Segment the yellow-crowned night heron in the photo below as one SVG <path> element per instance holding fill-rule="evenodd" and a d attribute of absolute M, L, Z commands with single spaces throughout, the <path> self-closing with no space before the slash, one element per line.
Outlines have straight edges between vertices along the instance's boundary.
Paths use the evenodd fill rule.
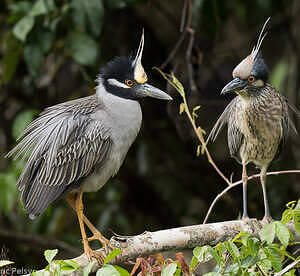
<path fill-rule="evenodd" d="M 140 129 L 142 118 L 141 108 L 138 99 L 148 96 L 164 100 L 171 100 L 171 96 L 147 83 L 147 77 L 141 62 L 144 43 L 144 33 L 135 57 L 118 57 L 111 61 L 103 67 L 97 80 L 96 94 L 91 96 L 70 101 L 47 108 L 24 131 L 21 136 L 22 140 L 6 156 L 15 155 L 15 159 L 22 155 L 30 157 L 18 181 L 17 185 L 22 194 L 22 203 L 32 219 L 39 215 L 56 199 L 66 196 L 69 203 L 76 211 L 80 226 L 85 253 L 90 257 L 96 256 L 89 246 L 88 241 L 98 239 L 106 249 L 108 242 L 83 214 L 82 192 L 98 191 L 110 178 L 116 174 L 124 160 L 128 150 L 134 141 Z M 88 240 L 85 231 L 84 223 L 88 226 L 94 235 Z"/>
<path fill-rule="evenodd" d="M 267 82 L 269 71 L 261 56 L 259 50 L 266 33 L 263 35 L 268 19 L 265 23 L 260 34 L 257 44 L 253 49 L 251 53 L 236 66 L 233 71 L 233 80 L 226 85 L 222 90 L 221 94 L 226 94 L 234 91 L 238 95 L 232 100 L 221 115 L 210 133 L 208 140 L 215 140 L 220 131 L 226 123 L 228 126 L 228 144 L 231 156 L 237 159 L 238 162 L 242 164 L 243 198 L 243 218 L 248 218 L 247 207 L 247 176 L 246 165 L 251 162 L 261 168 L 260 178 L 263 192 L 265 211 L 264 220 L 271 220 L 267 197 L 266 188 L 266 175 L 267 169 L 271 162 L 279 155 L 286 140 L 290 127 L 296 130 L 289 116 L 289 105 L 286 100 L 272 85 Z"/>

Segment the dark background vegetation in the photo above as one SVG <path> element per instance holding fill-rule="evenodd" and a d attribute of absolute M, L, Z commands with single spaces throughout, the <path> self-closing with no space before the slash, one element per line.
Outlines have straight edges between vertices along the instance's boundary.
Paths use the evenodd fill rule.
<path fill-rule="evenodd" d="M 126 235 L 134 235 L 142 232 L 201 223 L 212 200 L 226 185 L 209 164 L 204 156 L 196 157 L 197 141 L 185 117 L 178 114 L 180 98 L 152 68 L 165 62 L 181 35 L 180 29 L 184 0 L 44 0 L 28 1 L 3 0 L 0 4 L 0 156 L 0 245 L 7 247 L 1 251 L 18 264 L 37 268 L 46 265 L 41 261 L 42 252 L 49 248 L 59 248 L 61 259 L 79 255 L 82 249 L 77 218 L 63 200 L 51 205 L 45 213 L 33 221 L 28 218 L 22 208 L 15 185 L 23 164 L 4 159 L 5 153 L 14 146 L 16 138 L 25 126 L 45 107 L 94 93 L 94 80 L 102 65 L 117 55 L 127 55 L 137 48 L 142 29 L 145 28 L 145 45 L 143 62 L 151 83 L 169 92 L 174 98 L 173 102 L 167 103 L 152 99 L 143 99 L 142 104 L 144 117 L 141 131 L 118 174 L 100 192 L 85 194 L 86 214 L 108 238 L 114 232 Z M 270 82 L 295 105 L 299 107 L 300 41 L 300 2 L 280 0 L 227 1 L 221 0 L 193 0 L 191 28 L 196 32 L 190 60 L 186 59 L 189 37 L 187 33 L 181 46 L 164 70 L 168 72 L 172 70 L 186 88 L 190 107 L 201 105 L 197 123 L 208 132 L 230 99 L 219 95 L 222 88 L 231 78 L 231 72 L 235 65 L 250 52 L 267 17 L 271 16 L 267 35 L 262 48 L 264 59 L 271 69 Z M 267 185 L 273 217 L 278 217 L 287 202 L 300 197 L 299 175 L 269 176 Z M 237 219 L 241 209 L 241 187 L 229 192 L 217 205 L 210 219 L 210 222 Z M 233 173 L 233 180 L 240 180 L 241 168 L 228 154 L 225 133 L 215 143 L 208 146 L 218 165 L 228 177 Z M 272 165 L 271 170 L 295 169 L 300 167 L 299 137 L 293 136 L 280 160 Z M 251 181 L 249 188 L 249 212 L 252 217 L 262 218 L 263 204 L 259 181 Z M 195 81 L 196 89 L 190 90 L 191 78 Z M 189 63 L 193 70 L 192 76 L 187 74 Z M 252 166 L 248 174 L 256 172 Z"/>

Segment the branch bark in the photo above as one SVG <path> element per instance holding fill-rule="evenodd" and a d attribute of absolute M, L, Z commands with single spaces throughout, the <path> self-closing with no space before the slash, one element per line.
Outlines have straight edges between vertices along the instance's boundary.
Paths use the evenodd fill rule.
<path fill-rule="evenodd" d="M 232 239 L 241 231 L 245 231 L 255 236 L 258 236 L 259 230 L 264 226 L 263 222 L 255 219 L 251 219 L 247 221 L 237 220 L 239 221 L 230 221 L 189 226 L 151 232 L 145 232 L 142 234 L 134 236 L 113 236 L 110 241 L 113 245 L 122 249 L 122 253 L 110 263 L 115 264 L 120 264 L 130 260 L 134 260 L 138 257 L 145 256 L 159 252 L 174 250 L 176 251 L 188 248 L 193 248 L 197 246 L 209 245 L 213 246 L 220 242 Z M 81 267 L 87 266 L 89 262 L 86 256 L 83 254 L 80 256 L 72 260 L 76 261 Z M 287 225 L 294 235 L 296 240 L 300 240 L 300 236 L 296 232 L 293 224 L 291 223 Z M 81 270 L 72 274 L 73 276 L 77 276 L 82 274 Z M 98 270 L 99 266 L 96 262 L 92 271 Z M 105 255 L 103 248 L 96 251 L 99 251 Z"/>

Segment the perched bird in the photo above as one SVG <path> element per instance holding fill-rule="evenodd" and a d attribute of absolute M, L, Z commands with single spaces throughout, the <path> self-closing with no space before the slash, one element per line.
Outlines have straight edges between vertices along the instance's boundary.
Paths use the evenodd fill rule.
<path fill-rule="evenodd" d="M 98 239 L 106 249 L 109 243 L 83 214 L 82 193 L 97 191 L 113 176 L 118 172 L 130 147 L 134 141 L 140 129 L 142 118 L 141 106 L 138 101 L 147 96 L 164 100 L 173 100 L 169 95 L 157 88 L 147 83 L 147 77 L 141 62 L 144 44 L 144 31 L 135 57 L 117 57 L 105 65 L 97 78 L 96 94 L 86 97 L 62 103 L 46 108 L 21 134 L 19 143 L 7 154 L 8 158 L 14 154 L 15 159 L 21 156 L 29 158 L 18 181 L 17 185 L 22 194 L 22 200 L 24 207 L 32 219 L 39 215 L 52 203 L 57 199 L 67 196 L 67 200 L 76 212 L 78 217 L 85 253 L 90 257 L 99 257 L 89 246 L 88 241 Z M 84 223 L 94 234 L 92 238 L 87 238 Z"/>
<path fill-rule="evenodd" d="M 264 220 L 271 220 L 266 190 L 266 175 L 267 169 L 272 161 L 280 154 L 289 132 L 290 127 L 297 132 L 289 116 L 289 105 L 287 101 L 271 84 L 267 83 L 269 71 L 260 53 L 260 48 L 266 33 L 264 34 L 264 29 L 270 18 L 268 18 L 263 27 L 258 39 L 257 45 L 253 48 L 252 52 L 235 67 L 232 73 L 234 79 L 222 89 L 221 94 L 226 94 L 234 91 L 237 95 L 229 104 L 219 118 L 213 128 L 207 140 L 214 141 L 224 125 L 228 124 L 228 144 L 231 156 L 235 158 L 238 162 L 242 164 L 243 198 L 243 218 L 248 219 L 247 206 L 247 180 L 248 180 L 246 168 L 247 164 L 251 162 L 261 169 L 260 175 L 260 179 L 262 187 L 265 211 Z"/>

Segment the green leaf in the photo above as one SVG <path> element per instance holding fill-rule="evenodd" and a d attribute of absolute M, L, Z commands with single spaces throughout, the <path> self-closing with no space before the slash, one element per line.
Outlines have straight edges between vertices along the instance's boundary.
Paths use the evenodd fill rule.
<path fill-rule="evenodd" d="M 272 73 L 270 77 L 270 83 L 280 91 L 282 89 L 283 83 L 287 75 L 288 69 L 288 65 L 287 63 L 283 61 L 279 61 L 276 65 L 274 69 L 273 68 Z"/>
<path fill-rule="evenodd" d="M 126 7 L 127 6 L 127 2 L 124 0 L 111 0 L 107 2 L 108 8 L 111 9 L 122 9 Z"/>
<path fill-rule="evenodd" d="M 51 250 L 46 250 L 44 253 L 45 258 L 49 264 L 51 263 L 54 258 L 57 254 L 58 253 L 58 249 L 55 249 Z"/>
<path fill-rule="evenodd" d="M 41 28 L 38 32 L 35 32 L 35 36 L 33 38 L 34 43 L 37 44 L 43 54 L 47 54 L 50 50 L 53 44 L 54 38 L 55 40 L 54 32 L 52 32 L 45 28 Z"/>
<path fill-rule="evenodd" d="M 211 272 L 203 274 L 203 276 L 223 276 L 223 275 L 217 272 Z"/>
<path fill-rule="evenodd" d="M 259 240 L 255 238 L 249 238 L 247 242 L 247 247 L 246 247 L 249 254 L 250 255 L 253 257 L 257 255 L 259 251 Z"/>
<path fill-rule="evenodd" d="M 300 200 L 298 200 L 298 202 L 294 210 L 294 214 L 293 219 L 295 228 L 298 233 L 300 233 Z"/>
<path fill-rule="evenodd" d="M 262 270 L 263 270 L 265 274 L 268 274 L 268 271 L 270 271 L 272 267 L 272 265 L 270 261 L 267 257 L 267 256 L 264 251 L 264 250 L 260 252 L 260 262 L 259 260 L 258 264 Z"/>
<path fill-rule="evenodd" d="M 80 265 L 76 262 L 72 260 L 58 260 L 60 261 L 55 261 L 53 262 L 59 264 L 60 268 L 61 271 L 64 272 L 69 272 L 69 273 L 80 269 Z"/>
<path fill-rule="evenodd" d="M 271 223 L 266 225 L 260 230 L 259 235 L 262 241 L 266 241 L 269 245 L 270 244 L 274 241 L 275 235 L 275 226 L 274 222 Z"/>
<path fill-rule="evenodd" d="M 17 198 L 17 191 L 16 186 L 17 176 L 12 172 L 8 173 L 0 173 L 0 191 L 1 189 L 0 198 L 0 205 L 1 209 L 5 215 L 9 215 L 11 212 L 13 208 Z"/>
<path fill-rule="evenodd" d="M 198 261 L 198 259 L 194 256 L 193 255 L 190 265 L 190 270 L 192 271 L 196 268 Z"/>
<path fill-rule="evenodd" d="M 114 266 L 115 270 L 116 269 L 120 276 L 130 276 L 129 272 L 123 268 L 119 266 L 115 265 Z"/>
<path fill-rule="evenodd" d="M 25 16 L 15 24 L 12 31 L 16 38 L 17 38 L 22 41 L 25 41 L 28 34 L 30 32 L 34 25 L 34 17 L 33 17 L 29 15 Z"/>
<path fill-rule="evenodd" d="M 290 239 L 290 234 L 289 230 L 286 225 L 285 226 L 282 222 L 276 221 L 275 224 L 275 229 L 276 235 L 280 241 L 284 246 L 285 247 L 287 247 Z"/>
<path fill-rule="evenodd" d="M 81 276 L 88 276 L 92 269 L 95 263 L 96 262 L 91 262 L 85 267 L 84 267 L 83 271 L 83 275 Z"/>
<path fill-rule="evenodd" d="M 104 264 L 107 264 L 113 259 L 117 256 L 122 253 L 122 250 L 119 248 L 117 248 L 115 249 L 107 255 L 104 261 Z"/>
<path fill-rule="evenodd" d="M 84 65 L 93 65 L 95 62 L 97 58 L 98 54 L 98 46 L 96 42 L 88 35 L 84 33 L 78 32 L 71 32 L 68 37 L 66 43 L 66 47 L 71 54 L 72 58 L 78 63 Z"/>
<path fill-rule="evenodd" d="M 46 5 L 45 0 L 37 0 L 33 6 L 29 14 L 32 16 L 36 16 L 44 14 L 47 14 L 48 10 Z"/>
<path fill-rule="evenodd" d="M 227 241 L 229 242 L 225 242 L 225 245 L 228 251 L 233 258 L 233 259 L 237 260 L 239 258 L 240 254 L 240 253 L 237 247 L 232 241 Z"/>
<path fill-rule="evenodd" d="M 20 1 L 16 2 L 14 1 L 15 3 L 8 4 L 8 9 L 14 13 L 23 14 L 23 15 L 29 12 L 31 8 L 32 5 L 33 4 L 28 1 Z"/>
<path fill-rule="evenodd" d="M 12 78 L 15 72 L 20 59 L 20 57 L 22 53 L 22 46 L 20 42 L 11 34 L 13 33 L 9 33 L 6 37 L 5 42 L 4 40 L 5 50 L 6 48 L 4 55 L 2 63 L 3 63 L 3 80 L 4 84 L 8 83 Z"/>
<path fill-rule="evenodd" d="M 97 271 L 96 276 L 130 276 L 130 274 L 124 269 L 120 267 L 115 265 L 115 266 L 108 264 L 105 265 Z"/>
<path fill-rule="evenodd" d="M 72 0 L 71 7 L 72 5 L 73 11 L 73 20 L 76 26 L 77 25 L 78 25 L 85 30 L 87 26 L 90 29 L 93 36 L 98 36 L 102 30 L 104 13 L 104 8 L 101 0 L 88 0 L 90 1 L 82 0 Z"/>
<path fill-rule="evenodd" d="M 16 117 L 13 122 L 12 129 L 12 134 L 15 139 L 16 139 L 20 136 L 23 131 L 27 126 L 33 120 L 34 116 L 38 113 L 37 110 L 31 109 L 24 111 L 19 113 Z"/>
<path fill-rule="evenodd" d="M 175 263 L 172 263 L 168 264 L 169 265 L 163 267 L 162 269 L 161 276 L 173 276 L 175 273 L 177 268 L 177 264 Z"/>
<path fill-rule="evenodd" d="M 86 17 L 93 35 L 98 36 L 101 32 L 103 24 L 104 10 L 104 8 L 101 0 L 91 0 L 87 1 L 83 0 L 84 5 L 86 14 Z"/>
<path fill-rule="evenodd" d="M 0 260 L 0 267 L 3 267 L 14 263 L 14 262 L 7 260 Z"/>
<path fill-rule="evenodd" d="M 40 48 L 38 44 L 34 43 L 26 44 L 26 45 L 24 49 L 24 58 L 27 66 L 31 75 L 35 77 L 37 76 L 40 70 L 40 67 L 44 57 L 42 49 Z"/>
<path fill-rule="evenodd" d="M 290 221 L 293 217 L 294 211 L 291 209 L 286 209 L 282 214 L 281 222 L 285 224 Z"/>
<path fill-rule="evenodd" d="M 272 248 L 265 248 L 264 251 L 266 255 L 271 263 L 275 271 L 279 272 L 282 268 L 281 256 L 280 255 L 277 251 Z"/>

